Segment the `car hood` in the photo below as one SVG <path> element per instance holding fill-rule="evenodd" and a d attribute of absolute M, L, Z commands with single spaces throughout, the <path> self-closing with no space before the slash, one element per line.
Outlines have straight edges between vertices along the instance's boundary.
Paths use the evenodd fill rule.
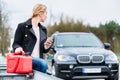
<path fill-rule="evenodd" d="M 57 53 L 68 54 L 74 54 L 72 53 L 77 54 L 85 54 L 83 55 L 92 54 L 104 54 L 105 55 L 112 54 L 114 53 L 110 50 L 107 50 L 103 48 L 61 48 L 56 50 Z"/>

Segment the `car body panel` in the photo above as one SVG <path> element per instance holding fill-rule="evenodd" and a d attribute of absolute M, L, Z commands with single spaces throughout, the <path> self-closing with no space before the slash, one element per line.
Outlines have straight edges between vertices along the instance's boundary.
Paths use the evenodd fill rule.
<path fill-rule="evenodd" d="M 115 53 L 108 49 L 105 49 L 105 45 L 101 42 L 99 38 L 92 33 L 82 32 L 66 32 L 62 33 L 58 33 L 54 35 L 54 40 L 53 49 L 55 53 L 53 61 L 53 64 L 55 67 L 56 76 L 65 79 L 84 79 L 103 78 L 113 80 L 119 80 L 112 77 L 116 76 L 119 71 L 119 63 L 115 54 Z M 112 57 L 114 58 L 116 59 L 112 59 Z M 109 47 L 109 45 L 106 46 Z M 60 38 L 57 38 L 58 37 Z M 81 40 L 82 39 L 84 40 Z"/>

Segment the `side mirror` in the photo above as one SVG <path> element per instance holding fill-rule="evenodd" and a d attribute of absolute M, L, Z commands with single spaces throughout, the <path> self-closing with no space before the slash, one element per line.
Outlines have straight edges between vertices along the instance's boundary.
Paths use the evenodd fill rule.
<path fill-rule="evenodd" d="M 104 45 L 105 49 L 106 49 L 110 48 L 111 44 L 109 43 L 104 43 Z"/>

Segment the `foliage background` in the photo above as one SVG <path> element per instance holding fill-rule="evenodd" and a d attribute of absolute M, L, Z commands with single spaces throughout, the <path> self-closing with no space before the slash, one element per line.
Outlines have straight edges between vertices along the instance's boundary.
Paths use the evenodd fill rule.
<path fill-rule="evenodd" d="M 96 27 L 97 26 L 92 26 L 88 24 L 88 25 L 83 24 L 83 22 L 81 21 L 74 21 L 73 19 L 69 18 L 63 19 L 63 16 L 62 18 L 61 16 L 60 21 L 59 23 L 55 23 L 52 25 L 47 26 L 48 34 L 49 37 L 54 33 L 57 31 L 60 32 L 91 32 L 98 36 L 101 40 L 103 43 L 107 42 L 111 44 L 111 48 L 110 49 L 116 53 L 120 53 L 120 25 L 116 22 L 112 20 L 108 22 L 107 22 L 104 24 L 100 24 L 100 25 Z"/>

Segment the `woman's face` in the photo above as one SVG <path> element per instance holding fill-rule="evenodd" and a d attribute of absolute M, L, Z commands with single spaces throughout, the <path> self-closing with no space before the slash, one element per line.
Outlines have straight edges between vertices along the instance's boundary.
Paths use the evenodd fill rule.
<path fill-rule="evenodd" d="M 40 20 L 41 22 L 45 22 L 45 21 L 47 18 L 47 12 L 46 11 L 40 14 Z"/>

